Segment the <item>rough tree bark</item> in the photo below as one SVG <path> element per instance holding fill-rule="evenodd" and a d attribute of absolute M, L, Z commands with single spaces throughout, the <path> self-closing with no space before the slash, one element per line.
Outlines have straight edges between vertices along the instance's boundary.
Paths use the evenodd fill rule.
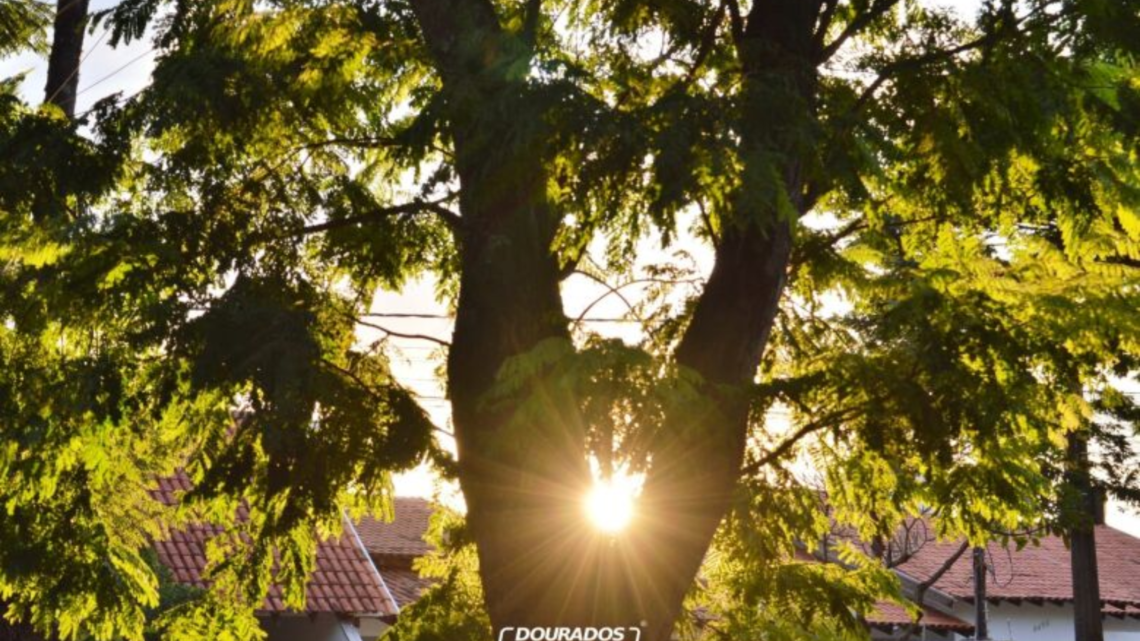
<path fill-rule="evenodd" d="M 78 91 L 79 71 L 87 22 L 89 0 L 58 0 L 54 24 L 52 44 L 50 52 L 45 91 L 45 101 L 59 106 L 69 118 L 74 118 Z"/>
<path fill-rule="evenodd" d="M 1079 502 L 1076 512 L 1072 516 L 1069 534 L 1074 605 L 1074 641 L 1104 641 L 1095 538 L 1095 526 L 1098 520 L 1098 497 L 1092 485 L 1088 448 L 1088 433 L 1079 431 L 1070 433 L 1068 440 L 1069 468 L 1067 478 Z"/>
<path fill-rule="evenodd" d="M 791 250 L 791 219 L 776 212 L 777 194 L 742 201 L 734 221 L 727 221 L 716 251 L 715 265 L 676 354 L 677 363 L 702 377 L 706 402 L 668 419 L 666 433 L 655 448 L 641 498 L 643 517 L 616 541 L 592 532 L 582 518 L 581 499 L 591 483 L 577 401 L 565 391 L 536 379 L 531 390 L 545 401 L 542 417 L 526 417 L 483 401 L 502 364 L 547 339 L 570 337 L 559 293 L 560 272 L 551 245 L 559 221 L 545 191 L 543 116 L 528 99 L 526 81 L 511 74 L 526 43 L 502 29 L 488 0 L 413 0 L 413 9 L 441 79 L 461 187 L 461 286 L 448 369 L 459 456 L 459 477 L 468 505 L 468 522 L 478 547 L 488 611 L 495 628 L 531 626 L 641 626 L 647 641 L 667 640 L 739 477 L 747 431 L 748 401 L 740 391 L 752 381 L 777 311 Z M 800 166 L 787 134 L 810 116 L 815 86 L 813 32 L 823 0 L 757 0 L 736 43 L 745 73 L 746 130 L 742 132 L 746 163 L 779 162 L 755 169 L 783 176 L 788 198 L 801 215 L 806 206 Z"/>

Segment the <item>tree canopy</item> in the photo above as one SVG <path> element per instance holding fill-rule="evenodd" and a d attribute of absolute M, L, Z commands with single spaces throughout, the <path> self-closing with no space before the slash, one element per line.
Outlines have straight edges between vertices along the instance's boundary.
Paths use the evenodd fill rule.
<path fill-rule="evenodd" d="M 941 534 L 1024 539 L 1073 519 L 1066 437 L 1085 433 L 1098 447 L 1096 481 L 1122 499 L 1138 499 L 1131 440 L 1138 409 L 1125 385 L 1140 357 L 1140 67 L 1140 7 L 1129 0 L 988 0 L 971 16 L 914 0 L 545 0 L 125 0 L 93 20 L 111 30 L 111 44 L 150 37 L 159 53 L 151 84 L 134 96 L 112 96 L 72 121 L 53 105 L 31 106 L 0 86 L 0 588 L 10 616 L 66 638 L 137 639 L 150 627 L 176 639 L 256 637 L 253 610 L 274 580 L 299 607 L 318 537 L 339 531 L 343 511 L 386 513 L 392 473 L 431 459 L 461 483 L 468 506 L 467 531 L 434 569 L 461 602 L 485 601 L 486 619 L 431 618 L 431 607 L 399 638 L 432 638 L 432 630 L 556 622 L 639 624 L 653 641 L 669 637 L 687 593 L 733 635 L 762 628 L 775 638 L 860 635 L 860 614 L 878 598 L 899 598 L 898 587 L 876 562 L 848 549 L 844 568 L 795 561 L 839 523 L 870 539 L 888 535 L 904 517 L 933 510 Z M 355 333 L 378 288 L 397 290 L 427 274 L 457 318 L 445 375 L 459 457 L 443 452 L 416 397 L 394 377 L 384 342 L 363 345 Z M 210 553 L 214 587 L 151 621 L 160 583 L 146 550 L 170 528 L 204 520 L 243 536 L 216 539 Z M 560 287 L 580 276 L 650 282 L 630 314 L 645 323 L 640 344 L 605 339 L 566 319 Z M 640 518 L 617 545 L 582 530 L 577 502 L 590 477 L 589 459 L 645 474 Z M 44 20 L 29 2 L 0 1 L 0 54 L 31 43 Z M 634 257 L 647 238 L 667 249 L 707 246 L 716 263 L 709 273 L 685 273 L 679 263 L 646 267 Z M 155 480 L 184 468 L 196 486 L 178 507 L 162 506 L 149 494 Z M 793 414 L 789 430 L 766 413 L 776 403 Z M 575 562 L 591 581 L 571 583 Z M 703 562 L 704 588 L 689 592 Z M 525 568 L 519 549 L 542 557 Z"/>

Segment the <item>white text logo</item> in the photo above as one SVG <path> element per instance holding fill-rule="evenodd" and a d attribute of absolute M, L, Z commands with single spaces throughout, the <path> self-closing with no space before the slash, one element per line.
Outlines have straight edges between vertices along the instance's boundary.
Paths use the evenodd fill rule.
<path fill-rule="evenodd" d="M 498 641 L 640 641 L 641 635 L 641 629 L 636 627 L 506 627 L 500 630 Z"/>

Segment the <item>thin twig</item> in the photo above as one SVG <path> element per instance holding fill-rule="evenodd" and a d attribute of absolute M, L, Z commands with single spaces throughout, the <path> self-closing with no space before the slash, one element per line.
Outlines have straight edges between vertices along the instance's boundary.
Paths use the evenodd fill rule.
<path fill-rule="evenodd" d="M 377 324 L 356 318 L 355 322 L 364 327 L 372 328 L 382 332 L 389 336 L 413 340 L 421 340 L 435 343 L 444 347 L 449 347 L 452 345 L 446 340 L 424 334 L 399 332 Z"/>
<path fill-rule="evenodd" d="M 742 471 L 744 475 L 754 474 L 764 467 L 783 456 L 802 439 L 815 432 L 833 425 L 860 408 L 848 408 L 848 409 L 819 419 L 801 426 L 797 431 L 763 456 L 752 463 L 743 467 Z"/>
<path fill-rule="evenodd" d="M 620 290 L 636 283 L 638 281 L 632 281 L 616 286 L 611 285 L 601 278 L 582 270 L 575 270 L 574 273 L 581 275 L 606 288 L 608 291 L 591 302 L 579 315 L 573 324 L 580 324 L 586 316 L 598 303 L 612 295 L 617 296 L 625 305 L 631 314 L 640 322 L 644 323 L 644 321 L 637 312 L 635 306 L 622 294 Z"/>

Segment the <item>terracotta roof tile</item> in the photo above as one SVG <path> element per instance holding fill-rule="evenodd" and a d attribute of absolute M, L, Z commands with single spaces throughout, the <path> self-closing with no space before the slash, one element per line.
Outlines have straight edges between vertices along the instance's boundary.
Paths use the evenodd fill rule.
<path fill-rule="evenodd" d="M 396 615 L 397 607 L 384 591 L 364 551 L 356 543 L 350 532 L 338 538 L 321 541 L 318 545 L 315 568 L 307 586 L 307 598 L 306 611 L 314 613 L 325 612 L 343 614 L 378 614 L 382 616 Z M 207 587 L 207 582 L 201 578 L 206 562 L 204 551 L 207 541 L 221 532 L 220 528 L 214 526 L 193 525 L 169 533 L 167 538 L 155 542 L 156 553 L 160 561 L 173 571 L 175 578 L 181 582 L 198 587 Z M 188 477 L 181 473 L 174 477 L 159 480 L 154 496 L 168 505 L 177 501 L 180 494 L 191 488 Z M 286 613 L 279 586 L 273 586 L 259 611 L 265 613 Z M 353 587 L 351 598 L 344 588 L 345 584 Z"/>
<path fill-rule="evenodd" d="M 868 624 L 874 627 L 885 628 L 908 626 L 913 623 L 909 614 L 902 606 L 886 601 L 881 601 L 876 603 L 873 611 L 867 615 L 866 619 Z M 923 607 L 920 622 L 924 627 L 940 631 L 953 631 L 967 635 L 972 634 L 974 629 L 972 625 L 952 615 L 935 610 L 928 607 Z M 794 553 L 794 560 L 808 562 L 821 562 L 816 557 L 797 547 Z"/>
<path fill-rule="evenodd" d="M 395 518 L 389 523 L 366 517 L 357 524 L 357 530 L 365 547 L 372 556 L 418 557 L 431 551 L 431 546 L 423 539 L 432 511 L 431 505 L 424 498 L 398 497 L 394 500 Z"/>
<path fill-rule="evenodd" d="M 1029 544 L 1021 550 L 1003 548 L 999 543 L 990 543 L 988 558 L 992 568 L 987 585 L 987 595 L 990 599 L 1069 601 L 1073 596 L 1070 565 L 1070 553 L 1060 536 L 1043 537 L 1038 545 Z M 1116 529 L 1104 525 L 1095 527 L 1101 597 L 1104 604 L 1140 606 L 1140 557 L 1140 540 Z M 960 547 L 960 542 L 927 542 L 910 560 L 898 567 L 903 573 L 920 580 L 930 576 Z M 968 599 L 973 597 L 972 560 L 967 553 L 935 584 L 935 588 L 959 598 Z"/>
<path fill-rule="evenodd" d="M 902 607 L 892 602 L 880 602 L 875 604 L 875 610 L 867 616 L 867 622 L 876 627 L 885 627 L 906 626 L 912 623 L 909 613 Z M 956 617 L 928 608 L 923 608 L 922 615 L 920 622 L 926 628 L 939 631 L 952 631 L 967 635 L 973 634 L 974 626 Z"/>
<path fill-rule="evenodd" d="M 385 582 L 391 593 L 401 608 L 405 607 L 418 599 L 424 590 L 431 586 L 432 581 L 419 576 L 413 569 L 403 569 L 385 568 L 382 572 Z"/>

